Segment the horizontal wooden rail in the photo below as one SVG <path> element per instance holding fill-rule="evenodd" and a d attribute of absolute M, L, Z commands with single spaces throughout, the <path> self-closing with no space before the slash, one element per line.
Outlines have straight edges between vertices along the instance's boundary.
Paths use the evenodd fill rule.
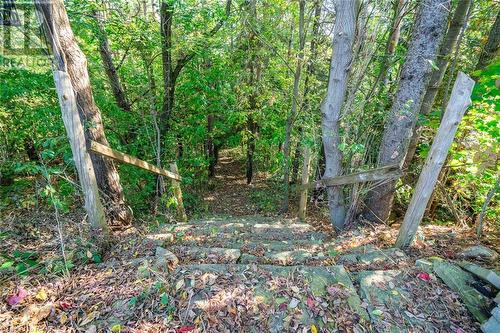
<path fill-rule="evenodd" d="M 313 182 L 296 187 L 300 191 L 306 189 L 310 189 L 318 187 L 329 186 L 335 186 L 351 184 L 356 183 L 373 181 L 382 180 L 391 178 L 395 178 L 400 177 L 402 173 L 398 165 L 391 165 L 369 170 L 330 178 L 326 178 Z"/>
<path fill-rule="evenodd" d="M 127 154 L 122 153 L 104 145 L 94 141 L 90 141 L 88 148 L 89 151 L 101 155 L 111 158 L 118 161 L 133 165 L 148 171 L 164 176 L 177 181 L 181 181 L 182 179 L 180 175 L 164 169 L 155 166 L 149 163 Z"/>

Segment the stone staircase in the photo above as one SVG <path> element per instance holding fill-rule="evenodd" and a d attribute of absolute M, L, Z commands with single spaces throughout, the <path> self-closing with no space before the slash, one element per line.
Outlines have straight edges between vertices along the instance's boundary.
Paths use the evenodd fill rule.
<path fill-rule="evenodd" d="M 463 305 L 449 309 L 448 301 L 457 295 L 438 278 L 428 282 L 415 277 L 423 268 L 412 265 L 406 254 L 396 249 L 379 249 L 368 245 L 340 252 L 337 243 L 325 234 L 314 230 L 310 225 L 292 220 L 249 216 L 234 218 L 214 218 L 163 227 L 159 232 L 148 236 L 157 246 L 156 256 L 161 257 L 158 265 L 164 265 L 165 261 L 175 260 L 175 270 L 168 275 L 172 289 L 170 293 L 175 295 L 180 319 L 211 331 L 224 332 L 345 332 L 465 332 L 479 330 L 479 324 L 465 321 L 457 322 L 450 318 L 472 318 Z"/>

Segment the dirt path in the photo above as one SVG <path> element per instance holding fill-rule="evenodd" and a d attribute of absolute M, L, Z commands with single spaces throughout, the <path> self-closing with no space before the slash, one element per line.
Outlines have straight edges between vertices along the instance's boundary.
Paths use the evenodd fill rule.
<path fill-rule="evenodd" d="M 223 215 L 240 216 L 261 213 L 263 212 L 254 198 L 252 197 L 256 191 L 267 189 L 266 181 L 267 175 L 262 173 L 255 172 L 253 181 L 250 185 L 246 183 L 245 167 L 244 163 L 234 158 L 229 150 L 221 151 L 221 156 L 216 168 L 216 176 L 212 183 L 213 188 L 210 189 L 204 198 L 209 207 L 209 212 L 214 215 Z"/>

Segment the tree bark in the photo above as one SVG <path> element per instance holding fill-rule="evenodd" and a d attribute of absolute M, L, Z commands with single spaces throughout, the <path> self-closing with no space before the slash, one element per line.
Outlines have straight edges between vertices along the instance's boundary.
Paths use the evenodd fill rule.
<path fill-rule="evenodd" d="M 289 191 L 290 183 L 289 185 L 290 177 L 289 175 L 290 171 L 290 147 L 291 135 L 293 127 L 293 124 L 297 115 L 298 103 L 299 89 L 304 53 L 305 38 L 304 29 L 305 0 L 299 0 L 299 42 L 298 57 L 295 71 L 292 98 L 292 107 L 287 119 L 285 136 L 284 147 L 284 186 L 285 190 L 283 204 L 283 211 L 287 213 L 289 206 Z"/>
<path fill-rule="evenodd" d="M 470 97 L 474 86 L 474 81 L 469 77 L 463 73 L 459 73 L 448 105 L 446 111 L 423 168 L 416 186 L 402 225 L 399 232 L 396 242 L 396 247 L 405 248 L 410 246 L 413 240 L 425 211 L 428 202 L 455 136 L 456 131 L 461 120 L 466 110 L 471 103 Z"/>
<path fill-rule="evenodd" d="M 117 105 L 125 112 L 131 112 L 131 107 L 124 90 L 116 68 L 114 64 L 108 38 L 103 21 L 102 13 L 98 11 L 94 11 L 94 17 L 96 21 L 98 30 L 99 52 L 110 86 Z"/>
<path fill-rule="evenodd" d="M 458 3 L 446 35 L 440 48 L 439 54 L 436 65 L 438 69 L 433 71 L 428 87 L 423 99 L 422 106 L 420 110 L 420 114 L 425 116 L 429 114 L 434 103 L 435 99 L 448 67 L 450 60 L 450 56 L 454 49 L 463 26 L 466 24 L 468 13 L 472 0 L 461 0 Z M 409 145 L 408 151 L 404 165 L 407 167 L 413 158 L 418 142 L 420 135 L 420 127 L 418 123 L 416 128 L 413 132 Z"/>
<path fill-rule="evenodd" d="M 342 163 L 343 155 L 339 147 L 340 143 L 340 119 L 342 107 L 346 96 L 348 74 L 352 60 L 353 48 L 356 26 L 356 1 L 350 1 L 336 0 L 335 5 L 336 12 L 335 23 L 333 32 L 332 53 L 328 86 L 326 97 L 322 105 L 322 138 L 326 161 L 326 166 L 323 178 L 331 178 L 342 174 Z M 329 209 L 331 222 L 335 229 L 340 230 L 343 228 L 345 219 L 345 207 L 343 189 L 339 186 L 333 186 L 327 188 Z"/>
<path fill-rule="evenodd" d="M 57 40 L 61 58 L 57 59 L 59 66 L 65 66 L 75 93 L 78 111 L 85 129 L 85 135 L 87 141 L 91 140 L 109 146 L 107 139 L 105 135 L 100 111 L 94 100 L 87 67 L 87 60 L 77 43 L 69 22 L 68 17 L 62 0 L 54 0 L 51 7 L 54 23 L 54 38 Z M 119 225 L 127 225 L 131 223 L 132 215 L 130 209 L 126 206 L 118 172 L 113 162 L 101 156 L 95 154 L 91 154 L 92 163 L 99 188 L 102 191 L 107 204 L 105 208 L 112 223 Z"/>
<path fill-rule="evenodd" d="M 216 148 L 214 141 L 214 135 L 213 131 L 214 127 L 214 115 L 210 113 L 207 117 L 207 130 L 206 151 L 209 165 L 208 166 L 208 174 L 209 178 L 215 178 L 215 168 L 217 163 Z"/>
<path fill-rule="evenodd" d="M 500 45 L 500 11 L 496 17 L 495 21 L 489 33 L 488 40 L 481 53 L 477 64 L 475 70 L 482 70 L 487 66 L 499 55 Z"/>
<path fill-rule="evenodd" d="M 406 60 L 401 70 L 399 86 L 390 113 L 389 119 L 385 129 L 379 151 L 378 164 L 382 166 L 397 164 L 402 165 L 406 155 L 409 143 L 428 83 L 431 77 L 431 65 L 428 61 L 434 61 L 445 32 L 450 5 L 450 0 L 422 0 L 416 18 L 413 34 L 410 42 Z M 387 221 L 392 208 L 397 180 L 391 180 L 369 192 L 364 216 L 373 221 Z"/>

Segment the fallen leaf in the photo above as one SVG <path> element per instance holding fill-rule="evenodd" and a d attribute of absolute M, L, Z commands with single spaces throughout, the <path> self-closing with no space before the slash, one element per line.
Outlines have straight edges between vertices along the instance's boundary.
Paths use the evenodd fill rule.
<path fill-rule="evenodd" d="M 294 298 L 292 298 L 292 299 L 288 305 L 289 308 L 292 309 L 296 308 L 297 306 L 300 302 L 298 299 Z"/>
<path fill-rule="evenodd" d="M 67 322 L 68 318 L 68 317 L 65 312 L 61 312 L 59 319 L 60 324 L 63 325 Z"/>
<path fill-rule="evenodd" d="M 313 324 L 311 324 L 310 329 L 311 333 L 317 333 L 318 331 L 315 325 Z"/>
<path fill-rule="evenodd" d="M 27 291 L 24 288 L 20 287 L 17 289 L 17 293 L 14 295 L 12 295 L 7 298 L 7 302 L 10 306 L 14 306 L 20 303 L 25 299 L 27 295 Z"/>
<path fill-rule="evenodd" d="M 183 326 L 179 327 L 176 331 L 178 333 L 182 333 L 191 331 L 195 329 L 195 327 L 193 326 Z"/>
<path fill-rule="evenodd" d="M 54 306 L 51 302 L 42 306 L 40 306 L 36 304 L 32 304 L 25 309 L 23 313 L 22 320 L 25 324 L 29 322 L 34 325 L 41 321 L 49 316 L 54 308 Z"/>
<path fill-rule="evenodd" d="M 372 311 L 371 314 L 375 316 L 380 316 L 384 313 L 379 309 L 376 309 Z"/>
<path fill-rule="evenodd" d="M 307 306 L 311 309 L 314 309 L 315 307 L 315 301 L 312 297 L 308 297 L 306 302 Z"/>
<path fill-rule="evenodd" d="M 430 276 L 429 273 L 423 272 L 419 272 L 417 275 L 418 278 L 424 281 L 428 281 L 430 280 Z"/>
<path fill-rule="evenodd" d="M 287 308 L 287 304 L 288 303 L 284 302 L 280 304 L 279 307 L 280 310 L 283 311 Z"/>
<path fill-rule="evenodd" d="M 60 304 L 61 309 L 65 310 L 71 308 L 75 306 L 70 302 L 66 301 L 60 301 L 59 306 Z"/>
<path fill-rule="evenodd" d="M 121 324 L 114 324 L 111 328 L 111 332 L 116 333 L 118 333 L 122 331 L 122 327 Z"/>
<path fill-rule="evenodd" d="M 182 288 L 182 286 L 183 288 L 185 284 L 184 279 L 179 279 L 181 280 L 178 280 L 175 286 L 175 289 L 178 290 Z"/>
<path fill-rule="evenodd" d="M 39 290 L 35 297 L 38 301 L 43 301 L 47 300 L 48 297 L 46 292 L 43 288 Z"/>

